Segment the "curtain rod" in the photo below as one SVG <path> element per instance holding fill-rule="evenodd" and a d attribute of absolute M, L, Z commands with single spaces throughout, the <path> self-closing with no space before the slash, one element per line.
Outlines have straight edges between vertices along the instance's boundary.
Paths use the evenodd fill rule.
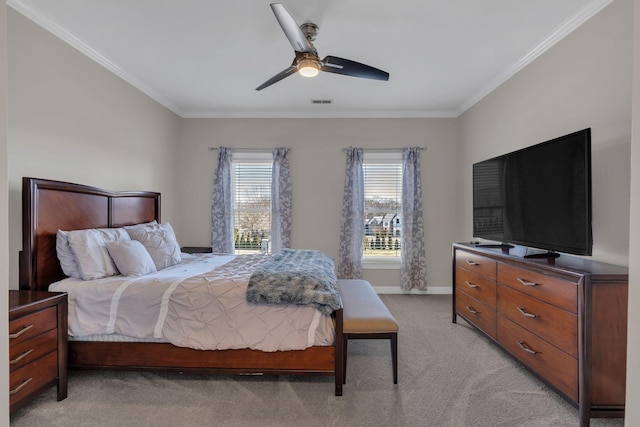
<path fill-rule="evenodd" d="M 232 150 L 232 152 L 267 152 L 271 153 L 273 149 L 274 148 L 286 148 L 291 151 L 291 147 L 283 147 L 263 148 L 236 148 L 230 147 Z M 210 151 L 214 151 L 219 149 L 221 147 L 208 147 L 209 152 Z"/>
<path fill-rule="evenodd" d="M 402 148 L 370 148 L 368 149 L 366 148 L 362 149 L 366 152 L 386 152 L 401 151 L 404 149 Z M 423 150 L 427 150 L 427 147 L 416 147 L 420 150 L 423 151 Z M 348 148 L 343 148 L 342 150 L 343 152 L 348 150 Z"/>

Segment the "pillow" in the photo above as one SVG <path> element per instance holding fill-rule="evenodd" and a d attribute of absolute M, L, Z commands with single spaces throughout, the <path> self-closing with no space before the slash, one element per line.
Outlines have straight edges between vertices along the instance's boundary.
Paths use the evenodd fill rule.
<path fill-rule="evenodd" d="M 102 229 L 96 229 L 76 230 L 68 232 L 68 241 L 77 262 L 82 280 L 92 280 L 112 276 L 118 274 L 118 270 L 110 257 L 106 248 L 106 243 L 115 241 L 130 240 L 128 233 L 122 228 L 106 228 Z"/>
<path fill-rule="evenodd" d="M 129 234 L 130 238 L 141 242 L 149 253 L 158 271 L 173 265 L 178 264 L 181 260 L 181 251 L 176 239 L 175 234 L 169 222 L 160 224 L 147 224 L 123 227 Z"/>
<path fill-rule="evenodd" d="M 108 242 L 106 246 L 109 254 L 115 263 L 116 267 L 123 276 L 141 276 L 156 272 L 157 270 L 151 257 L 143 244 L 135 240 L 121 240 L 123 241 Z"/>
<path fill-rule="evenodd" d="M 57 256 L 60 262 L 61 268 L 66 276 L 80 279 L 82 278 L 80 273 L 77 261 L 68 241 L 68 231 L 58 230 L 56 234 L 56 248 Z"/>

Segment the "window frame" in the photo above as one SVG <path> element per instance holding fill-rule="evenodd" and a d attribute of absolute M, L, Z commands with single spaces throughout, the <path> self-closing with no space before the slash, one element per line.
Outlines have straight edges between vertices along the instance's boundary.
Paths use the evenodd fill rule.
<path fill-rule="evenodd" d="M 261 248 L 256 251 L 252 251 L 249 253 L 270 253 L 271 247 L 271 206 L 273 202 L 271 191 L 271 186 L 273 170 L 273 156 L 271 152 L 263 151 L 253 151 L 249 152 L 234 152 L 232 159 L 232 188 L 234 241 L 234 255 L 248 253 L 246 252 L 238 252 L 238 248 L 235 247 L 235 230 L 239 228 L 236 225 L 236 216 L 238 211 L 237 207 L 236 198 L 237 164 L 249 164 L 254 163 L 269 165 L 270 169 L 270 173 L 268 185 L 267 185 L 269 193 L 269 205 L 268 209 L 269 225 L 267 232 L 268 243 L 266 248 Z"/>
<path fill-rule="evenodd" d="M 367 163 L 374 164 L 395 164 L 399 165 L 400 169 L 399 177 L 400 181 L 398 184 L 400 193 L 399 196 L 400 208 L 396 214 L 402 215 L 402 151 L 395 151 L 377 152 L 364 152 L 363 159 L 363 170 Z M 391 269 L 395 270 L 400 269 L 402 248 L 401 246 L 399 256 L 370 256 L 365 255 L 363 246 L 363 255 L 362 257 L 363 269 Z M 365 178 L 365 195 L 366 193 L 366 176 Z M 366 218 L 366 211 L 364 215 Z"/>

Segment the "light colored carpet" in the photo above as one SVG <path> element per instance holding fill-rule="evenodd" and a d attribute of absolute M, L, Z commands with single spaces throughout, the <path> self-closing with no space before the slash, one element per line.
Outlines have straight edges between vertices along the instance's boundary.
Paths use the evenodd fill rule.
<path fill-rule="evenodd" d="M 192 375 L 165 373 L 70 371 L 68 399 L 56 402 L 54 386 L 10 417 L 13 426 L 318 426 L 336 425 L 349 426 L 526 427 L 578 426 L 577 411 L 467 324 L 451 324 L 451 296 L 382 295 L 383 300 L 400 324 L 399 345 L 399 385 L 393 384 L 388 340 L 358 340 L 350 342 L 346 385 L 342 397 L 334 396 L 333 377 L 272 377 Z M 599 419 L 592 421 L 591 426 L 623 426 L 623 420 Z"/>

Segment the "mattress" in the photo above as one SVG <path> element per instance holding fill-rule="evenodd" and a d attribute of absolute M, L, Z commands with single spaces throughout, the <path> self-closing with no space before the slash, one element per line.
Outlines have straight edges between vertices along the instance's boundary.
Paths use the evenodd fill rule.
<path fill-rule="evenodd" d="M 68 325 L 70 340 L 95 340 L 97 336 L 111 336 L 117 340 L 151 341 L 168 342 L 178 346 L 204 350 L 215 350 L 247 348 L 264 351 L 301 350 L 311 346 L 328 346 L 334 343 L 334 320 L 311 306 L 293 305 L 249 304 L 246 300 L 247 285 L 252 272 L 267 260 L 269 256 L 259 255 L 224 256 L 207 254 L 183 254 L 181 263 L 149 275 L 138 277 L 114 276 L 90 281 L 68 278 L 50 285 L 49 291 L 68 292 Z"/>

